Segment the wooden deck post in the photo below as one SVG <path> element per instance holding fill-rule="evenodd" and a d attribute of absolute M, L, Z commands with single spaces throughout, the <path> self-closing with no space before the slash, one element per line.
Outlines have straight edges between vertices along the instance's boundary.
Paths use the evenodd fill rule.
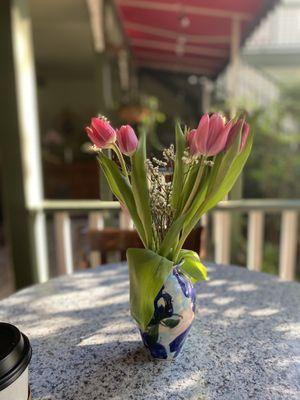
<path fill-rule="evenodd" d="M 36 89 L 36 82 L 31 32 L 31 24 L 27 0 L 0 0 L 0 85 L 1 89 L 0 108 L 1 131 L 0 136 L 1 166 L 5 220 L 15 276 L 16 287 L 20 288 L 36 282 L 48 280 L 48 271 L 45 220 L 42 211 L 34 212 L 38 210 L 43 196 L 42 185 L 38 119 Z"/>
<path fill-rule="evenodd" d="M 260 271 L 262 267 L 263 244 L 264 242 L 264 213 L 261 211 L 249 211 L 248 228 L 248 234 L 247 241 L 248 239 L 247 248 L 247 269 L 254 271 Z"/>
<path fill-rule="evenodd" d="M 89 222 L 89 229 L 93 229 L 100 230 L 104 228 L 104 222 L 103 213 L 101 212 L 90 212 L 88 216 Z M 96 251 L 91 251 L 90 254 L 90 259 L 91 267 L 95 267 L 101 264 L 101 256 L 100 252 Z"/>
<path fill-rule="evenodd" d="M 222 265 L 230 264 L 231 252 L 231 216 L 230 212 L 222 211 L 216 211 L 213 213 L 214 229 L 215 253 L 215 262 L 219 264 L 224 264 Z"/>
<path fill-rule="evenodd" d="M 282 211 L 281 231 L 280 240 L 280 251 L 279 270 L 279 274 L 281 278 L 287 280 L 291 280 L 295 279 L 296 261 L 297 249 L 298 227 L 298 212 L 294 210 Z"/>
<path fill-rule="evenodd" d="M 66 212 L 58 212 L 54 214 L 54 227 L 56 243 L 56 253 L 57 269 L 58 275 L 70 274 L 74 271 L 73 256 L 72 244 L 71 223 L 69 214 Z"/>

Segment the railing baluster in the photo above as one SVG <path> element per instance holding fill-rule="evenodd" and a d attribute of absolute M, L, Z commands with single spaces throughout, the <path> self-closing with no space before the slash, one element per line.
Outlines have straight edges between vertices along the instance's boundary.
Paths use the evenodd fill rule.
<path fill-rule="evenodd" d="M 247 255 L 247 269 L 254 271 L 260 271 L 262 266 L 263 240 L 264 242 L 264 213 L 261 211 L 250 211 L 248 219 L 248 232 Z"/>
<path fill-rule="evenodd" d="M 67 212 L 58 212 L 54 214 L 54 226 L 56 246 L 56 253 L 58 273 L 60 274 L 70 274 L 74 271 L 73 260 L 72 246 L 71 227 L 71 223 L 69 215 Z"/>
<path fill-rule="evenodd" d="M 99 230 L 104 228 L 104 220 L 103 213 L 101 212 L 91 212 L 88 214 L 88 218 L 89 228 L 91 229 L 95 229 Z M 95 267 L 101 264 L 101 255 L 99 251 L 91 251 L 90 254 L 90 262 L 92 267 Z"/>
<path fill-rule="evenodd" d="M 119 227 L 122 229 L 128 229 L 132 230 L 134 228 L 132 219 L 131 218 L 128 212 L 124 211 L 125 210 L 120 210 L 119 217 Z"/>
<path fill-rule="evenodd" d="M 288 211 L 283 211 L 282 214 L 281 225 L 280 248 L 279 273 L 281 278 L 287 280 L 293 280 L 295 277 L 296 255 L 297 249 L 297 237 L 298 215 L 297 211 L 290 210 Z"/>
<path fill-rule="evenodd" d="M 215 250 L 215 262 L 219 264 L 229 264 L 230 262 L 231 233 L 231 216 L 230 212 L 221 211 L 217 211 L 213 213 L 214 228 Z"/>
<path fill-rule="evenodd" d="M 295 271 L 297 244 L 297 213 L 300 209 L 300 200 L 275 199 L 242 199 L 240 200 L 229 200 L 222 201 L 217 205 L 216 210 L 212 213 L 213 221 L 213 240 L 215 244 L 215 262 L 222 264 L 226 264 L 230 263 L 231 231 L 231 212 L 235 211 L 249 213 L 248 240 L 248 248 L 247 265 L 249 269 L 255 270 L 259 270 L 262 264 L 264 219 L 264 214 L 269 213 L 277 213 L 282 212 L 281 237 L 280 244 L 280 258 L 279 262 L 280 276 L 285 279 L 293 279 L 295 275 Z M 36 209 L 32 210 L 36 212 L 42 210 L 46 213 L 59 213 L 63 216 L 68 216 L 67 212 L 80 213 L 84 212 L 89 213 L 90 227 L 98 228 L 102 228 L 102 221 L 99 226 L 99 213 L 116 210 L 120 210 L 120 205 L 115 201 L 85 200 L 46 200 Z M 57 256 L 60 273 L 73 270 L 72 253 L 70 254 L 71 244 L 70 221 L 66 223 L 56 214 L 55 221 L 55 226 L 57 246 Z M 132 228 L 132 222 L 126 214 L 121 210 L 119 220 L 120 227 L 124 229 Z M 92 262 L 92 266 L 100 264 L 100 257 L 95 255 Z M 59 239 L 63 236 L 64 240 Z"/>
<path fill-rule="evenodd" d="M 202 259 L 206 259 L 208 251 L 208 230 L 209 214 L 207 213 L 201 217 L 200 222 L 202 228 L 200 240 L 200 258 Z"/>

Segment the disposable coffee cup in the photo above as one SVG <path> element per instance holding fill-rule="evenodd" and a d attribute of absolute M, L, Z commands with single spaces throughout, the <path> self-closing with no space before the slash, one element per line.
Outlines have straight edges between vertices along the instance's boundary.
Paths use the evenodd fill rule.
<path fill-rule="evenodd" d="M 14 326 L 8 323 L 0 322 L 0 400 L 27 400 L 30 398 L 30 394 L 28 378 L 28 367 L 32 354 L 32 350 L 28 338 Z"/>

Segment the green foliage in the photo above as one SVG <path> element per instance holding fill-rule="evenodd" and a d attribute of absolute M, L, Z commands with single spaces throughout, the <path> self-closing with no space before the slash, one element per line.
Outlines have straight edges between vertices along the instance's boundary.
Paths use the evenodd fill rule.
<path fill-rule="evenodd" d="M 145 133 L 142 133 L 140 137 L 139 144 L 137 149 L 135 153 L 132 157 L 132 163 L 131 161 L 132 169 L 131 174 L 132 188 L 133 194 L 136 204 L 138 214 L 141 221 L 143 225 L 146 237 L 146 248 L 152 248 L 153 242 L 152 224 L 152 220 L 150 206 L 150 201 L 148 188 L 147 181 L 146 158 L 146 138 Z"/>
<path fill-rule="evenodd" d="M 177 209 L 180 203 L 184 181 L 184 167 L 183 158 L 186 145 L 186 140 L 180 126 L 179 121 L 177 121 L 175 126 L 176 144 L 176 155 L 173 180 L 172 205 L 175 210 Z"/>
<path fill-rule="evenodd" d="M 165 319 L 161 321 L 161 324 L 171 329 L 175 328 L 179 323 L 180 321 L 180 317 L 176 318 L 175 320 L 175 318 L 171 318 Z"/>
<path fill-rule="evenodd" d="M 201 262 L 199 256 L 196 252 L 189 250 L 181 250 L 179 254 L 179 259 L 182 264 L 180 266 L 180 270 L 189 277 L 190 280 L 194 283 L 200 280 L 206 280 L 207 278 L 207 272 L 206 268 Z"/>
<path fill-rule="evenodd" d="M 113 160 L 105 156 L 103 152 L 101 152 L 98 157 L 98 161 L 104 173 L 110 187 L 115 196 L 117 197 L 121 204 L 126 205 L 129 212 L 136 227 L 138 233 L 145 246 L 147 242 L 144 227 L 140 218 L 138 214 L 136 205 L 131 186 L 129 182 L 121 172 Z"/>
<path fill-rule="evenodd" d="M 246 162 L 251 151 L 253 140 L 253 132 L 252 132 L 243 151 L 239 153 L 236 153 L 237 143 L 239 144 L 240 138 L 238 137 L 231 147 L 228 152 L 220 156 L 220 164 L 216 166 L 216 175 L 214 178 L 214 172 L 212 172 L 210 177 L 215 179 L 208 179 L 208 189 L 205 197 L 201 197 L 201 191 L 199 191 L 198 196 L 200 196 L 200 201 L 196 197 L 195 201 L 198 209 L 192 206 L 187 214 L 179 243 L 174 254 L 175 254 L 175 260 L 186 239 L 189 234 L 204 213 L 205 214 L 209 209 L 214 207 L 218 202 L 224 198 L 226 194 L 230 191 L 240 174 Z M 202 189 L 205 194 L 205 185 L 203 185 Z M 227 155 L 231 154 L 231 158 Z"/>
<path fill-rule="evenodd" d="M 273 244 L 269 241 L 268 240 L 265 244 L 264 249 L 264 258 L 262 268 L 262 272 L 268 273 L 271 274 L 278 276 L 278 270 L 279 250 L 278 245 Z"/>
<path fill-rule="evenodd" d="M 245 197 L 252 198 L 300 198 L 300 185 L 295 184 L 300 181 L 300 160 L 299 153 L 300 143 L 299 132 L 297 126 L 297 116 L 295 121 L 294 116 L 290 115 L 294 132 L 287 133 L 286 130 L 282 108 L 275 107 L 267 110 L 259 110 L 252 115 L 250 121 L 251 129 L 256 132 L 256 138 L 252 154 L 244 171 L 244 185 Z"/>
<path fill-rule="evenodd" d="M 129 267 L 130 285 L 130 297 L 131 313 L 133 317 L 137 322 L 141 329 L 145 329 L 152 317 L 154 312 L 154 300 L 161 287 L 162 287 L 173 266 L 173 263 L 167 259 L 148 249 L 127 249 L 127 258 Z"/>

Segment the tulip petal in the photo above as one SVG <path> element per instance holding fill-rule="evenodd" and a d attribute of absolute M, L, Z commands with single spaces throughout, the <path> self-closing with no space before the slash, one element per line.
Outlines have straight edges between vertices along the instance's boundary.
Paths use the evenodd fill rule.
<path fill-rule="evenodd" d="M 210 120 L 208 113 L 205 113 L 200 120 L 199 124 L 196 131 L 197 131 L 197 135 L 195 136 L 195 140 L 199 155 L 200 154 L 206 154 L 207 150 L 207 144 L 209 132 Z"/>
<path fill-rule="evenodd" d="M 215 142 L 218 142 L 220 136 L 224 128 L 224 122 L 222 117 L 218 114 L 213 114 L 210 119 L 209 133 L 207 143 L 207 150 L 210 151 L 211 147 L 217 143 Z"/>
<path fill-rule="evenodd" d="M 232 126 L 232 123 L 230 122 L 228 123 L 227 123 L 225 127 L 220 131 L 216 140 L 210 147 L 208 153 L 209 156 L 213 156 L 218 154 L 219 153 L 224 150 L 227 141 L 228 135 Z"/>
<path fill-rule="evenodd" d="M 130 125 L 122 125 L 118 131 L 117 129 L 117 138 L 119 146 L 120 149 L 122 153 L 128 156 L 132 156 L 136 150 L 138 145 L 138 140 L 136 135 L 133 129 Z"/>
<path fill-rule="evenodd" d="M 240 150 L 241 152 L 244 149 L 247 142 L 248 137 L 250 132 L 250 127 L 248 123 L 246 122 L 244 122 L 243 130 L 242 135 Z"/>
<path fill-rule="evenodd" d="M 196 129 L 192 129 L 194 130 L 189 131 L 187 137 L 187 138 L 190 154 L 193 156 L 198 154 L 198 149 L 196 141 L 197 130 Z"/>
<path fill-rule="evenodd" d="M 104 143 L 105 144 L 99 137 L 95 131 L 89 127 L 86 127 L 85 129 L 88 136 L 91 141 L 95 146 L 99 148 L 103 148 Z"/>
<path fill-rule="evenodd" d="M 231 146 L 235 139 L 237 135 L 238 135 L 241 128 L 241 120 L 238 120 L 231 128 L 228 134 L 227 141 L 225 147 L 226 150 Z"/>
<path fill-rule="evenodd" d="M 104 142 L 107 146 L 112 143 L 115 142 L 116 138 L 116 133 L 114 129 L 110 124 L 110 123 L 103 118 L 97 118 L 95 117 L 91 119 L 91 125 L 92 129 L 96 131 L 98 135 L 101 139 L 100 140 Z"/>

